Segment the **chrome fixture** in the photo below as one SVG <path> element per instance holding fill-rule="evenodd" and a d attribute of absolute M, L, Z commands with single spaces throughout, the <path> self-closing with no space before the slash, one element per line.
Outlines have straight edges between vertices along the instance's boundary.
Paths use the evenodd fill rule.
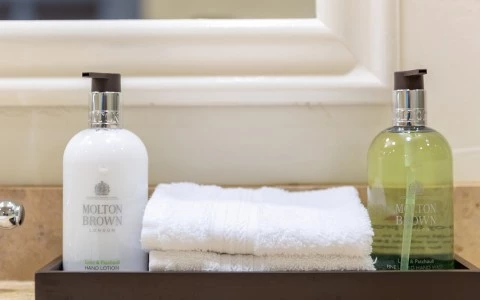
<path fill-rule="evenodd" d="M 0 203 L 0 229 L 11 229 L 16 227 L 22 225 L 24 219 L 25 213 L 24 207 L 22 205 L 10 200 L 2 200 Z"/>

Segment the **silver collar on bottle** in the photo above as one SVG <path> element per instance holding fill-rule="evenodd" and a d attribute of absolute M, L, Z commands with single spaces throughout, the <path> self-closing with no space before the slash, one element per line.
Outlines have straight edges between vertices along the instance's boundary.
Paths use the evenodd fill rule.
<path fill-rule="evenodd" d="M 394 90 L 393 93 L 394 104 L 393 107 L 393 126 L 425 126 L 426 122 L 425 99 L 425 90 L 421 89 L 419 90 Z"/>
<path fill-rule="evenodd" d="M 89 123 L 91 128 L 122 128 L 122 122 L 121 118 L 122 108 L 120 100 L 120 93 L 116 92 L 92 92 L 89 105 Z"/>

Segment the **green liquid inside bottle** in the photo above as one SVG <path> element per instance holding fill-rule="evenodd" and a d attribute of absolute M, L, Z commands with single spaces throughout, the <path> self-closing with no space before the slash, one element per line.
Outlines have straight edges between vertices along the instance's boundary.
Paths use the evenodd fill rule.
<path fill-rule="evenodd" d="M 400 265 L 405 219 L 407 186 L 410 193 L 414 193 L 415 201 L 413 208 L 412 236 L 408 264 L 410 270 L 452 269 L 454 264 L 453 239 L 453 185 L 452 154 L 448 143 L 441 134 L 425 126 L 394 126 L 380 133 L 371 144 L 368 154 L 368 209 L 375 234 L 374 238 L 372 255 L 376 262 L 375 267 L 380 270 L 400 270 Z"/>

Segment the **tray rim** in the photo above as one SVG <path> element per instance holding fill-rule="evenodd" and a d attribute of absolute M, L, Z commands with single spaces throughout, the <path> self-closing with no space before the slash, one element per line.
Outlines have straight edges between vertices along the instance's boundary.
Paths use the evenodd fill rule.
<path fill-rule="evenodd" d="M 204 275 L 213 274 L 339 274 L 337 273 L 346 274 L 369 274 L 376 273 L 386 274 L 409 273 L 453 273 L 458 272 L 462 273 L 467 272 L 475 273 L 476 272 L 480 273 L 480 268 L 459 255 L 455 254 L 454 260 L 464 266 L 466 269 L 438 270 L 419 270 L 397 271 L 384 270 L 364 271 L 321 271 L 317 272 L 313 271 L 299 272 L 295 271 L 291 272 L 287 271 L 283 272 L 204 272 L 200 271 L 196 272 L 189 271 L 181 272 L 183 271 L 169 272 L 151 272 L 147 271 L 141 272 L 132 271 L 110 272 L 97 272 L 67 271 L 59 270 L 62 264 L 62 256 L 59 256 L 35 272 L 35 276 L 42 274 L 117 274 L 206 274 Z"/>

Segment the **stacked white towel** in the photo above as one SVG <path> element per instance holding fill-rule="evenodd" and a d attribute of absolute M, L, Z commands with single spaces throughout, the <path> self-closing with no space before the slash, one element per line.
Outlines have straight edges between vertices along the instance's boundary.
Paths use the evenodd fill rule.
<path fill-rule="evenodd" d="M 223 188 L 216 186 L 203 186 L 191 183 L 159 184 L 147 205 L 144 216 L 141 241 L 143 248 L 150 252 L 150 271 L 249 271 L 374 270 L 373 263 L 370 257 L 373 233 L 367 211 L 359 199 L 357 190 L 353 187 L 343 187 L 312 191 L 290 192 L 275 188 L 248 189 L 244 188 Z"/>
<path fill-rule="evenodd" d="M 344 270 L 374 270 L 370 256 L 357 257 L 341 256 L 266 256 L 244 255 L 219 254 L 213 252 L 191 251 L 151 251 L 149 255 L 150 260 L 149 267 L 150 271 L 206 271 L 229 272 L 256 272 L 279 271 L 321 271 Z"/>

